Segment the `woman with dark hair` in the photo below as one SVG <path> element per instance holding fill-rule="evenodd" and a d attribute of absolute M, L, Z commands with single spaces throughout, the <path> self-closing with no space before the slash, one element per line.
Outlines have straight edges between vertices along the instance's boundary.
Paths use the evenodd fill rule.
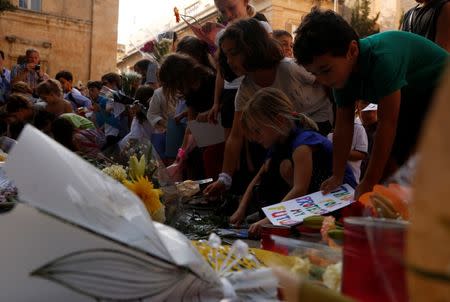
<path fill-rule="evenodd" d="M 267 87 L 275 88 L 284 92 L 293 104 L 296 111 L 304 114 L 316 122 L 321 133 L 325 135 L 331 130 L 332 112 L 332 107 L 325 90 L 321 85 L 316 84 L 315 77 L 309 73 L 301 66 L 297 65 L 295 61 L 284 57 L 278 42 L 271 38 L 259 21 L 252 19 L 237 21 L 229 26 L 219 40 L 220 49 L 224 54 L 230 67 L 236 74 L 245 76 L 238 91 L 235 101 L 235 110 L 232 128 L 225 147 L 224 164 L 219 179 L 204 191 L 208 194 L 214 194 L 229 188 L 232 182 L 232 176 L 240 159 L 240 152 L 244 139 L 241 127 L 241 116 L 243 108 L 256 92 L 262 88 Z"/>

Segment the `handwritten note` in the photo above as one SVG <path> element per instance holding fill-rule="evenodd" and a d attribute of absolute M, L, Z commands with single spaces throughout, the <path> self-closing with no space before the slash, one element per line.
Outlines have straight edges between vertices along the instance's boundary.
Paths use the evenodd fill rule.
<path fill-rule="evenodd" d="M 320 192 L 316 192 L 305 196 L 294 199 L 269 206 L 262 208 L 265 214 L 274 225 L 285 226 L 293 225 L 301 223 L 304 218 L 315 215 L 323 215 L 329 213 L 347 206 L 353 202 L 354 190 L 351 186 L 345 184 L 329 194 L 324 195 Z"/>

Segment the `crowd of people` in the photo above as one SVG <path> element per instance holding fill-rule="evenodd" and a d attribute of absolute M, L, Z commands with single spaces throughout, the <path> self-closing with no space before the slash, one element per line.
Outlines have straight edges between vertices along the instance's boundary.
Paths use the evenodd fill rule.
<path fill-rule="evenodd" d="M 339 15 L 334 12 L 315 8 L 302 19 L 294 37 L 286 30 L 272 29 L 266 18 L 246 1 L 215 0 L 215 4 L 225 23 L 214 39 L 214 46 L 195 36 L 186 36 L 179 40 L 174 35 L 172 51 L 159 63 L 145 58 L 133 65 L 140 77 L 131 96 L 123 93 L 121 74 L 110 72 L 79 87 L 74 84 L 74 74 L 63 69 L 51 77 L 43 71 L 38 49 L 29 49 L 10 71 L 3 66 L 4 53 L 0 50 L 0 101 L 2 105 L 0 123 L 1 133 L 16 140 L 25 124 L 30 123 L 74 152 L 97 159 L 123 148 L 130 142 L 151 141 L 165 163 L 180 177 L 186 179 L 212 178 L 216 180 L 203 192 L 211 199 L 227 191 L 242 197 L 238 205 L 230 210 L 230 223 L 237 225 L 249 222 L 251 234 L 259 234 L 262 225 L 269 223 L 261 212 L 261 207 L 321 190 L 327 193 L 345 182 L 356 189 L 356 198 L 393 173 L 413 155 L 423 120 L 448 59 L 450 39 L 448 20 L 450 6 L 447 1 L 426 1 L 408 12 L 401 31 L 384 32 L 363 38 Z M 197 146 L 187 123 L 194 120 L 203 123 L 220 123 L 224 129 L 226 142 L 201 148 Z"/>

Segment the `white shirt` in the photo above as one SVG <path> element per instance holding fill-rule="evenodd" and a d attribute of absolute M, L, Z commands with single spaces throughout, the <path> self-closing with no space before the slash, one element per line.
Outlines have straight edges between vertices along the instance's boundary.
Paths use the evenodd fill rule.
<path fill-rule="evenodd" d="M 160 87 L 154 91 L 154 93 L 149 103 L 149 108 L 147 112 L 147 118 L 153 128 L 160 120 L 162 123 L 165 127 L 167 125 L 167 121 L 169 117 L 173 117 L 175 113 L 175 106 L 171 105 L 166 99 L 163 92 L 163 89 Z"/>
<path fill-rule="evenodd" d="M 130 132 L 119 142 L 119 146 L 121 150 L 125 147 L 127 143 L 130 139 L 134 139 L 140 142 L 150 141 L 151 139 L 152 132 L 152 128 L 150 124 L 147 120 L 145 121 L 141 124 L 135 116 L 132 121 L 130 129 Z"/>
<path fill-rule="evenodd" d="M 325 91 L 324 87 L 316 83 L 315 78 L 311 73 L 307 72 L 303 66 L 299 65 L 292 59 L 288 58 L 284 58 L 278 65 L 274 82 L 268 87 L 276 88 L 284 92 L 292 102 L 296 111 L 305 114 L 316 122 L 332 121 L 333 115 L 332 110 L 332 106 Z M 235 101 L 235 111 L 242 111 L 245 105 L 258 90 L 263 88 L 258 86 L 251 78 L 248 74 L 243 80 L 241 85 L 237 93 Z"/>
<path fill-rule="evenodd" d="M 352 142 L 351 150 L 358 151 L 367 154 L 368 150 L 368 140 L 366 132 L 359 119 L 360 118 L 356 118 L 354 124 L 354 132 Z M 362 160 L 355 161 L 349 161 L 347 162 L 351 169 L 355 177 L 356 182 L 359 183 L 361 175 L 361 166 Z M 333 135 L 331 132 L 328 137 L 332 142 Z"/>

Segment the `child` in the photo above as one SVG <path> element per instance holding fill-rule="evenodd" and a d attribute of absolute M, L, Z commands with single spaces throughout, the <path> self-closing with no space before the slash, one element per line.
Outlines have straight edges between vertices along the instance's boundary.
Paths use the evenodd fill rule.
<path fill-rule="evenodd" d="M 150 141 L 153 131 L 151 126 L 147 118 L 145 113 L 146 111 L 143 105 L 137 100 L 130 110 L 133 116 L 132 122 L 131 124 L 130 131 L 119 143 L 119 147 L 122 151 L 129 141 L 141 142 Z"/>
<path fill-rule="evenodd" d="M 53 114 L 58 116 L 64 113 L 69 113 L 73 112 L 71 103 L 63 98 L 63 94 L 61 86 L 59 81 L 53 79 L 49 79 L 39 84 L 36 88 L 36 92 L 39 96 L 44 102 L 37 103 L 36 105 Z"/>
<path fill-rule="evenodd" d="M 200 63 L 192 57 L 181 53 L 178 53 L 167 56 L 161 65 L 160 74 L 160 81 L 167 98 L 175 98 L 181 95 L 186 101 L 188 116 L 188 120 L 195 120 L 199 114 L 206 112 L 212 107 L 214 99 L 214 95 L 215 75 L 211 69 Z M 216 177 L 220 170 L 222 161 L 219 155 L 223 154 L 223 145 L 217 145 L 207 146 L 202 151 L 203 155 L 205 177 Z M 190 131 L 187 127 L 182 146 L 176 161 L 182 160 L 189 141 Z M 208 156 L 213 151 L 214 157 Z"/>
<path fill-rule="evenodd" d="M 303 64 L 309 71 L 316 75 L 318 81 L 334 89 L 335 100 L 337 104 L 336 125 L 334 137 L 334 153 L 333 176 L 322 184 L 322 190 L 327 193 L 342 183 L 344 167 L 349 153 L 352 139 L 355 102 L 360 99 L 378 104 L 378 124 L 371 159 L 364 177 L 357 188 L 355 198 L 368 191 L 407 160 L 415 147 L 423 119 L 431 102 L 431 98 L 448 59 L 448 52 L 426 39 L 414 34 L 396 31 L 386 32 L 359 39 L 356 33 L 344 19 L 332 11 L 322 11 L 314 8 L 303 20 L 296 32 L 296 38 L 294 44 L 294 55 L 299 63 Z"/>
<path fill-rule="evenodd" d="M 89 92 L 89 96 L 92 101 L 93 105 L 93 110 L 95 113 L 94 117 L 95 123 L 97 128 L 102 128 L 104 131 L 106 139 L 106 143 L 104 144 L 104 148 L 115 145 L 118 140 L 119 131 L 120 123 L 119 119 L 114 116 L 112 112 L 112 106 L 108 105 L 112 102 L 106 97 L 101 95 L 102 86 L 103 86 L 102 82 L 98 81 L 89 81 L 87 85 Z"/>
<path fill-rule="evenodd" d="M 284 30 L 274 30 L 272 35 L 275 40 L 276 40 L 280 43 L 284 56 L 289 58 L 293 58 L 293 39 L 292 35 L 288 32 Z"/>
<path fill-rule="evenodd" d="M 226 56 L 231 69 L 237 74 L 245 75 L 235 99 L 235 110 L 232 129 L 226 143 L 223 169 L 218 181 L 208 186 L 205 193 L 216 194 L 231 186 L 233 174 L 240 159 L 240 152 L 243 141 L 243 137 L 240 125 L 240 118 L 243 108 L 250 98 L 259 90 L 264 87 L 273 87 L 285 92 L 294 105 L 295 110 L 305 114 L 316 122 L 321 133 L 325 135 L 331 131 L 332 107 L 325 90 L 322 86 L 315 83 L 315 78 L 302 67 L 298 65 L 291 59 L 284 58 L 278 43 L 270 37 L 266 30 L 255 19 L 239 20 L 228 27 L 219 42 L 221 49 Z"/>
<path fill-rule="evenodd" d="M 277 202 L 284 201 L 318 191 L 321 183 L 331 175 L 332 159 L 332 148 L 331 143 L 328 139 L 317 132 L 317 125 L 303 114 L 297 114 L 292 103 L 286 95 L 280 90 L 268 87 L 260 90 L 247 103 L 242 112 L 241 124 L 243 132 L 248 138 L 257 142 L 265 148 L 269 149 L 266 161 L 255 178 L 253 179 L 241 201 L 238 209 L 230 219 L 230 223 L 239 223 L 244 219 L 246 210 L 252 198 L 254 186 L 259 183 L 259 207 L 263 207 Z M 258 234 L 262 225 L 270 222 L 265 218 L 252 225 L 248 231 L 252 234 Z M 352 186 L 356 185 L 354 177 L 351 171 L 348 167 L 345 176 L 345 182 Z"/>

